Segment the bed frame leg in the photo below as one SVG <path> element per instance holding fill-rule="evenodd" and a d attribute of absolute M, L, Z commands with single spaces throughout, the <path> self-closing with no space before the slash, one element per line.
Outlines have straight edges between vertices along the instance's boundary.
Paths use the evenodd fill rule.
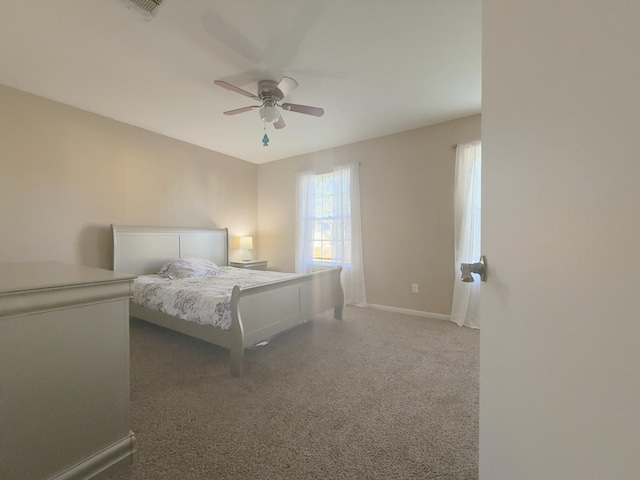
<path fill-rule="evenodd" d="M 232 290 L 231 301 L 231 322 L 230 331 L 232 338 L 230 349 L 230 374 L 235 377 L 240 377 L 242 373 L 242 367 L 244 352 L 244 329 L 238 309 L 238 304 L 241 292 L 240 288 L 237 284 Z"/>
<path fill-rule="evenodd" d="M 343 314 L 343 308 L 345 301 L 344 295 L 344 291 L 341 283 L 341 279 L 342 267 L 338 267 L 336 275 L 335 296 L 334 318 L 339 320 L 343 320 L 342 312 Z"/>
<path fill-rule="evenodd" d="M 244 352 L 244 348 L 237 348 L 235 349 L 231 349 L 230 354 L 230 371 L 232 376 L 236 377 L 240 377 L 242 374 L 242 367 Z"/>

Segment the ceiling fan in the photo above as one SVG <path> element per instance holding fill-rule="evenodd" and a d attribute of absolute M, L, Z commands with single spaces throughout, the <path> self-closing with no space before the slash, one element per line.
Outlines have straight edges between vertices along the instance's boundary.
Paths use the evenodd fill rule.
<path fill-rule="evenodd" d="M 258 93 L 255 95 L 247 91 L 221 80 L 215 80 L 214 83 L 219 86 L 256 100 L 260 101 L 262 105 L 253 105 L 223 112 L 226 115 L 233 115 L 252 110 L 259 109 L 260 119 L 265 122 L 272 123 L 276 129 L 284 128 L 286 124 L 277 107 L 279 107 L 284 110 L 320 117 L 324 114 L 324 108 L 288 103 L 279 103 L 299 85 L 294 79 L 284 76 L 279 83 L 269 80 L 261 80 L 258 84 Z"/>

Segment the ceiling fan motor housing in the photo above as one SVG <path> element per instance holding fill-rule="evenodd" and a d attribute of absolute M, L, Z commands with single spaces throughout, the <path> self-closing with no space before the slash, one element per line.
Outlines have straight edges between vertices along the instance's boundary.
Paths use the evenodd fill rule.
<path fill-rule="evenodd" d="M 261 100 L 265 101 L 271 99 L 275 102 L 283 99 L 282 92 L 277 88 L 278 82 L 270 80 L 261 80 L 258 84 L 258 96 Z"/>

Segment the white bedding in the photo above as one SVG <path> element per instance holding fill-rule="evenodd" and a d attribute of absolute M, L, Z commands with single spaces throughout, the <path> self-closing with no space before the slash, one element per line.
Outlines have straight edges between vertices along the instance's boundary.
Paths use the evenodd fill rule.
<path fill-rule="evenodd" d="M 230 301 L 232 289 L 236 285 L 245 288 L 293 277 L 297 274 L 266 271 L 261 271 L 228 267 L 217 267 L 224 270 L 219 274 L 213 276 L 176 279 L 168 278 L 158 275 L 140 275 L 133 283 L 133 295 L 132 302 L 185 320 L 207 325 L 212 325 L 227 331 L 230 327 L 231 321 Z"/>

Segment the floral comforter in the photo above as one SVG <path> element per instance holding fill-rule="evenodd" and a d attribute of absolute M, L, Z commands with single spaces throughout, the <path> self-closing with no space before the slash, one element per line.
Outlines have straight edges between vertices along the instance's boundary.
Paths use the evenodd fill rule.
<path fill-rule="evenodd" d="M 133 302 L 140 305 L 189 321 L 215 326 L 227 331 L 231 324 L 231 311 L 230 302 L 232 290 L 235 285 L 245 288 L 284 279 L 295 277 L 297 274 L 266 271 L 249 270 L 231 267 L 218 267 L 224 271 L 215 276 L 174 279 L 158 275 L 140 275 L 133 283 Z"/>

